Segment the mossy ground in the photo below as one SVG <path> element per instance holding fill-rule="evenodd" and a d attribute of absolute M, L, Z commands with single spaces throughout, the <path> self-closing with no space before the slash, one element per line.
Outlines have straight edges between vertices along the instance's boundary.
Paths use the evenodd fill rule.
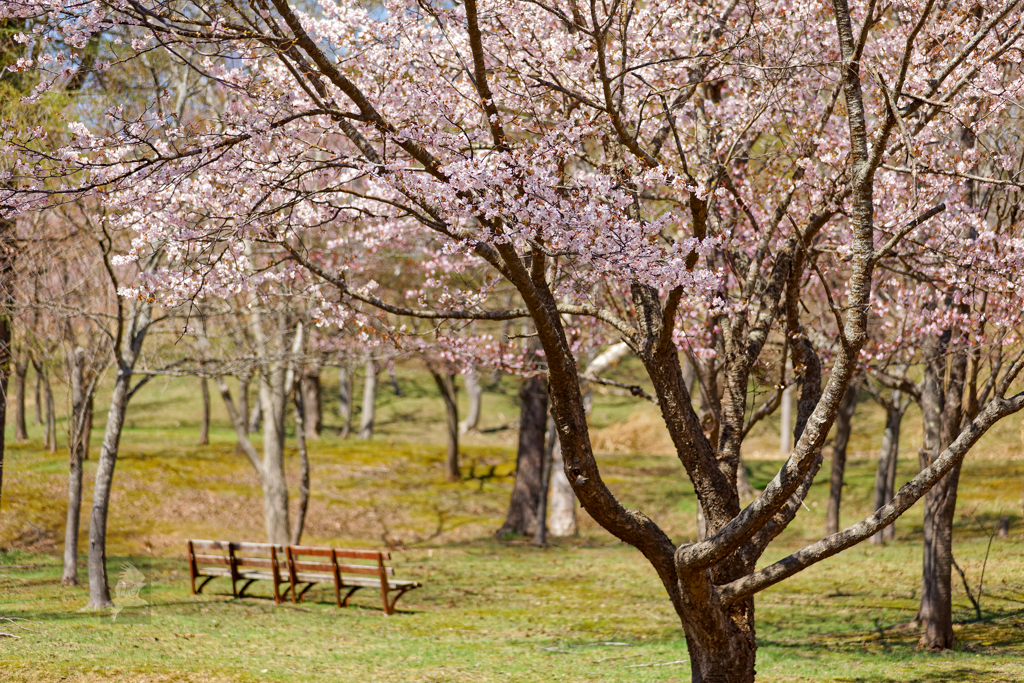
<path fill-rule="evenodd" d="M 403 597 L 395 617 L 383 617 L 377 595 L 364 590 L 345 611 L 332 607 L 332 591 L 316 588 L 300 606 L 276 606 L 266 596 L 234 600 L 219 579 L 200 598 L 189 595 L 183 538 L 263 539 L 259 482 L 243 457 L 237 454 L 218 405 L 211 446 L 197 447 L 197 381 L 177 380 L 145 389 L 133 405 L 115 480 L 109 566 L 114 578 L 128 562 L 146 574 L 146 619 L 80 612 L 88 597 L 84 588 L 60 588 L 60 547 L 66 507 L 66 452 L 43 453 L 38 428 L 30 429 L 30 443 L 8 446 L 0 539 L 0 615 L 33 620 L 0 623 L 0 630 L 22 638 L 0 637 L 0 680 L 18 681 L 689 681 L 685 642 L 662 588 L 644 559 L 582 516 L 581 535 L 537 550 L 524 539 L 493 540 L 507 504 L 514 461 L 515 384 L 507 379 L 489 387 L 482 433 L 465 440 L 462 483 L 443 483 L 440 402 L 421 374 L 400 373 L 403 398 L 382 385 L 377 439 L 371 442 L 338 440 L 334 401 L 327 400 L 325 438 L 310 445 L 314 488 L 305 541 L 343 546 L 393 546 L 398 576 L 422 580 L 426 586 Z M 897 541 L 884 547 L 865 545 L 849 550 L 757 596 L 759 681 L 1024 681 L 1024 523 L 1019 510 L 1024 461 L 1019 456 L 1019 421 L 1014 421 L 967 461 L 960 489 L 955 554 L 975 589 L 989 540 L 985 530 L 1002 514 L 1011 516 L 1011 538 L 994 540 L 987 564 L 980 622 L 957 579 L 954 590 L 958 650 L 938 655 L 916 651 L 917 632 L 901 628 L 916 612 L 920 568 L 920 509 L 897 523 Z M 664 453 L 598 455 L 606 481 L 626 504 L 645 510 L 678 542 L 694 538 L 694 498 L 677 459 Z M 867 513 L 874 473 L 873 450 L 881 415 L 868 403 L 860 409 L 844 504 L 844 522 Z M 821 536 L 828 478 L 823 472 L 796 521 L 764 558 L 770 562 Z M 748 463 L 753 484 L 760 486 L 773 476 L 781 461 L 770 458 L 775 424 L 768 422 L 754 439 L 762 454 Z M 602 394 L 593 420 L 598 427 L 627 418 L 636 405 L 631 399 Z M 914 434 L 906 432 L 901 482 L 916 470 Z M 86 473 L 87 505 L 100 434 L 98 427 Z"/>

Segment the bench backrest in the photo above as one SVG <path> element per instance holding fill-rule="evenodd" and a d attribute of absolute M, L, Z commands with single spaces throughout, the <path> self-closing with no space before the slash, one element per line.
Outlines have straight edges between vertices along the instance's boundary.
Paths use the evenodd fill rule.
<path fill-rule="evenodd" d="M 195 568 L 201 565 L 217 565 L 232 568 L 248 568 L 271 569 L 280 568 L 285 561 L 285 546 L 265 543 L 230 542 L 203 540 L 188 540 L 190 560 Z"/>
<path fill-rule="evenodd" d="M 289 568 L 298 572 L 314 572 L 346 574 L 357 574 L 382 576 L 394 576 L 394 569 L 386 565 L 385 561 L 390 560 L 390 552 L 386 551 L 356 550 L 306 546 L 286 546 Z"/>

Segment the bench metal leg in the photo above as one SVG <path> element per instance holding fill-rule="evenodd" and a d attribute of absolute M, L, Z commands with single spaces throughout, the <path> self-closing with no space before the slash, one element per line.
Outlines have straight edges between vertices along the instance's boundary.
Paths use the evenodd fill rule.
<path fill-rule="evenodd" d="M 302 590 L 298 592 L 297 596 L 296 596 L 299 601 L 301 601 L 303 597 L 315 584 L 315 582 L 308 582 L 306 586 Z"/>
<path fill-rule="evenodd" d="M 350 597 L 358 590 L 362 587 L 356 586 L 350 589 L 346 595 L 342 602 L 342 606 L 346 607 L 348 606 Z"/>
<path fill-rule="evenodd" d="M 248 579 L 246 582 L 238 592 L 236 597 L 240 598 L 244 596 L 245 591 L 250 585 L 256 581 L 256 579 Z"/>
<path fill-rule="evenodd" d="M 385 595 L 385 614 L 389 616 L 395 612 L 395 605 L 402 595 L 416 587 L 415 585 L 410 587 L 393 589 L 388 592 L 398 593 L 389 602 Z"/>
<path fill-rule="evenodd" d="M 193 594 L 200 594 L 207 583 L 217 577 L 210 575 L 212 576 L 206 576 L 201 582 L 197 588 L 195 588 Z"/>

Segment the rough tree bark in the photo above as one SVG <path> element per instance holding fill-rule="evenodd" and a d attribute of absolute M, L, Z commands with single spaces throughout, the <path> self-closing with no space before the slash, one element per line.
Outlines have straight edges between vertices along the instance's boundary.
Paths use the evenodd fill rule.
<path fill-rule="evenodd" d="M 479 424 L 483 391 L 480 381 L 480 377 L 478 372 L 472 369 L 463 375 L 464 379 L 465 387 L 469 402 L 467 415 L 465 419 L 459 423 L 459 434 L 464 434 L 477 429 Z"/>
<path fill-rule="evenodd" d="M 541 377 L 530 377 L 522 381 L 519 392 L 521 406 L 516 475 L 506 520 L 496 533 L 499 537 L 508 534 L 530 535 L 535 533 L 537 528 L 537 512 L 541 487 L 541 480 L 547 423 L 548 405 L 547 381 Z"/>
<path fill-rule="evenodd" d="M 892 499 L 894 492 L 894 483 L 899 447 L 901 423 L 910 400 L 899 390 L 893 390 L 890 398 L 882 402 L 886 412 L 886 422 L 880 450 L 874 490 L 874 510 L 879 509 Z M 893 523 L 871 537 L 871 543 L 879 544 L 895 539 L 895 527 Z"/>
<path fill-rule="evenodd" d="M 459 481 L 461 477 L 459 466 L 459 427 L 457 397 L 457 388 L 455 382 L 456 375 L 428 364 L 428 368 L 438 388 L 446 408 L 447 450 L 445 465 L 445 481 L 454 482 Z"/>
<path fill-rule="evenodd" d="M 361 409 L 359 439 L 367 440 L 372 439 L 375 419 L 375 403 L 377 394 L 379 369 L 376 362 L 371 358 L 365 362 L 365 373 L 363 397 Z"/>
<path fill-rule="evenodd" d="M 203 404 L 200 429 L 199 445 L 209 445 L 210 412 L 211 408 L 210 401 L 210 397 L 208 380 L 205 376 L 200 378 L 201 382 L 201 396 Z"/>
<path fill-rule="evenodd" d="M 534 534 L 533 545 L 540 547 L 547 546 L 548 523 L 548 495 L 550 487 L 551 473 L 555 447 L 557 446 L 557 429 L 553 419 L 549 417 L 546 434 L 546 441 L 543 456 L 541 471 L 541 488 L 538 498 L 536 534 Z"/>
<path fill-rule="evenodd" d="M 249 400 L 249 391 L 252 379 L 252 375 L 250 371 L 246 371 L 237 375 L 238 387 L 238 408 L 241 415 L 245 418 L 243 424 L 246 433 L 251 433 L 249 417 L 250 413 Z"/>
<path fill-rule="evenodd" d="M 15 416 L 14 420 L 15 432 L 14 437 L 17 442 L 22 443 L 28 440 L 26 420 L 26 380 L 29 364 L 27 358 L 20 361 L 15 360 L 14 365 L 15 386 L 14 390 L 15 398 Z M 0 468 L 2 468 L 2 457 L 0 457 Z M 0 473 L 0 480 L 2 480 L 2 473 Z"/>
<path fill-rule="evenodd" d="M 843 397 L 835 422 L 835 436 L 833 442 L 830 483 L 830 491 L 826 523 L 826 536 L 839 532 L 840 516 L 840 509 L 846 461 L 847 449 L 852 428 L 852 419 L 856 406 L 860 385 L 856 381 L 851 383 Z"/>

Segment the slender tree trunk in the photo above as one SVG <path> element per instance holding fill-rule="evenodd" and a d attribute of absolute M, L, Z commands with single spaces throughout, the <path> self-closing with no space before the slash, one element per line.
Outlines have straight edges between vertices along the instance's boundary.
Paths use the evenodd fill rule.
<path fill-rule="evenodd" d="M 310 469 L 306 441 L 306 414 L 304 393 L 299 386 L 294 392 L 296 439 L 297 448 L 300 459 L 299 502 L 291 534 L 291 545 L 300 545 L 309 502 L 310 488 Z"/>
<path fill-rule="evenodd" d="M 200 431 L 199 445 L 209 445 L 210 412 L 211 408 L 208 381 L 207 377 L 201 377 L 201 392 L 203 403 L 203 407 Z"/>
<path fill-rule="evenodd" d="M 263 417 L 263 465 L 261 473 L 264 498 L 265 520 L 269 543 L 288 544 L 291 534 L 288 509 L 288 495 L 284 464 L 284 403 L 287 399 L 284 386 L 283 369 L 274 369 L 272 377 L 260 377 L 260 401 Z"/>
<path fill-rule="evenodd" d="M 576 535 L 578 531 L 576 511 L 576 498 L 568 479 L 565 474 L 561 445 L 556 428 L 552 437 L 552 458 L 550 486 L 551 493 L 550 498 L 549 530 L 550 534 L 556 537 L 566 537 Z"/>
<path fill-rule="evenodd" d="M 525 535 L 536 533 L 537 524 L 537 512 L 539 501 L 547 419 L 548 395 L 545 378 L 529 377 L 522 382 L 519 393 L 521 405 L 519 439 L 516 475 L 506 520 L 496 535 L 500 536 L 513 533 Z"/>
<path fill-rule="evenodd" d="M 365 440 L 372 439 L 375 419 L 375 403 L 377 392 L 379 370 L 375 361 L 368 359 L 365 365 L 365 375 L 359 438 Z"/>
<path fill-rule="evenodd" d="M 317 363 L 306 368 L 301 381 L 302 398 L 304 410 L 305 439 L 310 440 L 319 440 L 322 429 L 322 407 L 321 394 L 322 390 L 321 377 L 321 365 Z"/>
<path fill-rule="evenodd" d="M 87 396 L 85 418 L 82 438 L 83 460 L 88 460 L 90 455 L 91 435 L 93 430 L 94 408 L 94 402 L 95 394 L 90 392 Z"/>
<path fill-rule="evenodd" d="M 430 371 L 437 385 L 445 406 L 446 412 L 447 441 L 448 445 L 445 466 L 445 480 L 451 482 L 461 481 L 461 476 L 459 465 L 459 426 L 455 374 L 436 370 L 431 367 Z"/>
<path fill-rule="evenodd" d="M 246 430 L 246 434 L 254 434 L 260 431 L 264 418 L 262 410 L 261 401 L 257 399 L 249 414 Z"/>
<path fill-rule="evenodd" d="M 26 421 L 26 380 L 29 364 L 27 360 L 14 363 L 15 377 L 15 418 L 14 422 L 15 430 L 15 441 L 22 443 L 28 440 Z M 0 473 L 0 479 L 2 479 L 2 473 Z"/>
<path fill-rule="evenodd" d="M 874 495 L 874 510 L 879 509 L 891 500 L 892 494 L 890 487 L 890 471 L 895 472 L 895 467 L 898 456 L 900 432 L 900 428 L 905 408 L 903 401 L 902 392 L 897 390 L 892 392 L 891 400 L 885 405 L 886 411 L 886 424 L 883 434 L 876 476 Z M 880 544 L 889 539 L 886 532 L 894 533 L 894 525 L 890 525 L 871 537 L 871 543 Z"/>
<path fill-rule="evenodd" d="M 249 391 L 251 383 L 251 374 L 247 373 L 238 376 L 239 391 L 238 400 L 239 412 L 243 419 L 243 431 L 247 434 L 251 432 L 248 418 L 250 414 L 249 401 Z"/>
<path fill-rule="evenodd" d="M 547 523 L 548 497 L 549 492 L 554 449 L 557 444 L 557 429 L 553 417 L 548 417 L 547 434 L 542 463 L 540 489 L 538 498 L 537 519 L 537 526 L 533 541 L 536 546 L 543 547 L 547 545 L 547 540 L 548 527 Z"/>
<path fill-rule="evenodd" d="M 468 411 L 466 418 L 459 425 L 459 433 L 464 434 L 477 429 L 479 424 L 483 390 L 479 381 L 479 375 L 475 370 L 471 370 L 463 375 L 464 379 L 466 392 L 469 400 Z"/>
<path fill-rule="evenodd" d="M 952 626 L 952 536 L 958 485 L 961 466 L 957 465 L 926 494 L 924 509 L 924 537 L 921 603 L 918 619 L 925 629 L 919 644 L 925 649 L 934 650 L 950 649 L 956 644 Z M 947 333 L 943 338 L 926 346 L 925 380 L 922 395 L 922 411 L 924 419 L 925 443 L 921 453 L 921 466 L 928 466 L 953 441 L 960 428 L 967 361 L 966 354 L 955 343 L 947 355 L 947 340 L 952 336 Z M 943 384 L 948 359 L 948 381 Z"/>
<path fill-rule="evenodd" d="M 34 394 L 34 408 L 33 425 L 40 426 L 44 425 L 43 418 L 43 400 L 42 387 L 43 383 L 42 370 L 42 364 L 32 360 L 32 364 L 35 371 Z"/>
<path fill-rule="evenodd" d="M 345 439 L 349 437 L 351 429 L 353 409 L 353 377 L 347 366 L 347 363 L 343 363 L 339 368 L 339 414 L 343 422 L 341 438 Z"/>
<path fill-rule="evenodd" d="M 84 376 L 86 351 L 80 347 L 75 349 L 70 358 L 72 406 L 68 427 L 69 433 L 69 482 L 64 551 L 64 562 L 61 586 L 79 585 L 78 570 L 77 564 L 83 477 L 82 468 L 84 453 L 83 433 L 86 420 L 86 390 Z"/>
<path fill-rule="evenodd" d="M 56 420 L 55 407 L 52 389 L 49 379 L 48 374 L 44 374 L 43 378 L 46 409 L 45 427 L 46 433 L 45 443 L 44 447 L 51 453 L 57 453 Z"/>
<path fill-rule="evenodd" d="M 112 605 L 106 568 L 106 536 L 110 496 L 119 447 L 119 442 L 123 429 L 130 394 L 131 368 L 121 367 L 115 383 L 95 479 L 89 531 L 89 555 L 88 559 L 90 599 L 87 608 L 92 609 L 106 609 Z"/>
<path fill-rule="evenodd" d="M 840 509 L 848 444 L 852 428 L 852 418 L 855 411 L 859 387 L 858 382 L 851 382 L 844 396 L 837 414 L 831 466 L 830 491 L 826 524 L 826 537 L 839 532 L 840 518 Z"/>
<path fill-rule="evenodd" d="M 5 428 L 6 424 L 8 388 L 11 362 L 12 318 L 14 311 L 15 261 L 17 250 L 16 243 L 16 219 L 11 218 L 0 220 L 0 501 L 2 501 L 3 481 L 3 472 L 5 456 Z M 23 406 L 20 426 L 24 432 Z M 19 401 L 23 402 L 22 398 L 24 393 L 23 388 L 19 392 Z"/>
<path fill-rule="evenodd" d="M 780 409 L 780 454 L 788 457 L 792 450 L 793 438 L 792 412 L 793 394 L 796 388 L 796 384 L 790 384 L 783 392 Z"/>
<path fill-rule="evenodd" d="M 388 373 L 389 379 L 393 392 L 396 397 L 402 397 L 403 395 L 401 389 L 394 371 L 394 368 L 389 366 L 387 371 Z"/>

